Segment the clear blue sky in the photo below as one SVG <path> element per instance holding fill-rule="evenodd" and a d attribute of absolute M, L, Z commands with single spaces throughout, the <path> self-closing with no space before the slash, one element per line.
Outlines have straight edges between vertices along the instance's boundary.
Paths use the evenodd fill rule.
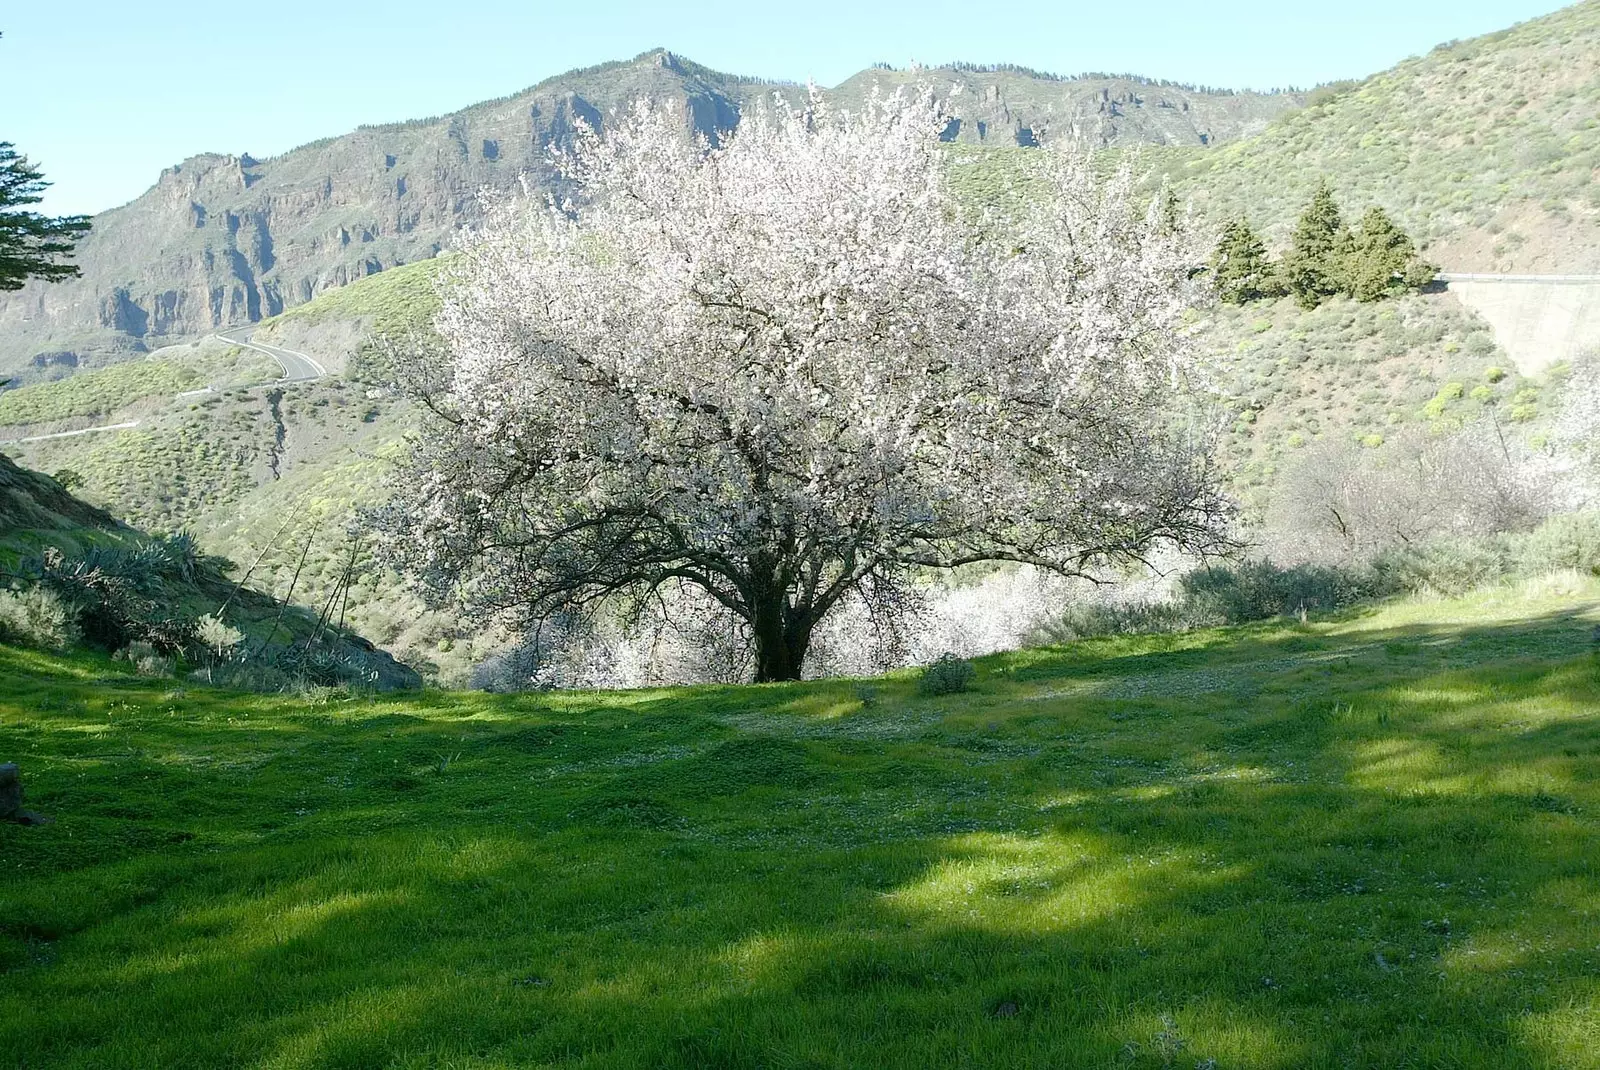
<path fill-rule="evenodd" d="M 1302 86 L 1370 74 L 1446 40 L 1479 35 L 1565 6 L 1558 0 L 1454 0 L 1450 3 L 1344 0 L 1330 4 L 1276 0 L 1145 0 L 1133 3 L 1072 0 L 888 0 L 808 0 L 798 3 L 514 2 L 507 0 L 325 0 L 248 4 L 190 0 L 13 0 L 0 13 L 0 140 L 11 140 L 55 181 L 44 208 L 55 213 L 98 211 L 132 199 L 153 183 L 160 169 L 202 151 L 270 155 L 356 126 L 438 114 L 516 91 L 561 71 L 665 47 L 716 69 L 831 85 L 873 62 L 1006 62 L 1067 74 L 1102 69 L 1228 87 Z"/>

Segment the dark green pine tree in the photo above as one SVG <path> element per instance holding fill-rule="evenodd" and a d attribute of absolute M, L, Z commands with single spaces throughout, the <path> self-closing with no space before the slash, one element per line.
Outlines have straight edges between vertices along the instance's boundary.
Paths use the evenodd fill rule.
<path fill-rule="evenodd" d="M 1219 298 L 1226 303 L 1241 305 L 1273 294 L 1273 269 L 1264 243 L 1247 222 L 1241 219 L 1226 223 L 1211 264 L 1213 278 Z"/>
<path fill-rule="evenodd" d="M 1425 285 L 1433 279 L 1437 269 L 1420 258 L 1410 237 L 1379 207 L 1374 206 L 1366 211 L 1356 229 L 1350 232 L 1343 254 L 1345 291 L 1359 301 L 1371 302 Z"/>
<path fill-rule="evenodd" d="M 1327 298 L 1344 290 L 1341 259 L 1346 238 L 1338 206 L 1331 190 L 1324 179 L 1300 217 L 1293 234 L 1292 243 L 1283 265 L 1285 283 L 1303 308 L 1313 308 Z"/>
<path fill-rule="evenodd" d="M 77 266 L 63 262 L 90 227 L 89 220 L 84 216 L 50 217 L 26 210 L 26 206 L 39 203 L 42 191 L 49 185 L 38 171 L 7 142 L 0 142 L 0 291 L 19 289 L 31 278 L 55 281 L 78 276 Z"/>
<path fill-rule="evenodd" d="M 1155 203 L 1155 208 L 1158 215 L 1160 231 L 1169 236 L 1178 233 L 1182 223 L 1182 207 L 1177 195 L 1168 185 L 1164 184 Z"/>

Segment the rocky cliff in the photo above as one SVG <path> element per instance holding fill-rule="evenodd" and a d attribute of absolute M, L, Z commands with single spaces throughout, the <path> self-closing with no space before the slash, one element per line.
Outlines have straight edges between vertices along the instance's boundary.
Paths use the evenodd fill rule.
<path fill-rule="evenodd" d="M 262 319 L 348 281 L 436 254 L 475 213 L 480 189 L 512 189 L 523 174 L 540 186 L 555 181 L 548 150 L 569 141 L 579 120 L 602 126 L 609 111 L 643 94 L 681 106 L 688 126 L 709 138 L 736 125 L 742 109 L 758 94 L 778 92 L 797 99 L 802 89 L 716 73 L 663 50 L 631 60 L 561 75 L 513 96 L 431 119 L 373 127 L 306 145 L 276 158 L 206 154 L 166 169 L 152 189 L 128 205 L 103 213 L 80 248 L 81 279 L 57 285 L 34 284 L 0 299 L 0 370 L 60 375 L 61 369 L 110 363 L 171 340 Z M 956 141 L 1031 145 L 1068 135 L 1096 144 L 1213 144 L 1247 135 L 1301 102 L 1299 96 L 1209 92 L 1119 78 L 1060 79 L 1007 69 L 947 69 L 863 72 L 832 92 L 844 105 L 856 101 L 874 84 L 931 84 L 947 97 L 954 117 L 945 136 Z"/>

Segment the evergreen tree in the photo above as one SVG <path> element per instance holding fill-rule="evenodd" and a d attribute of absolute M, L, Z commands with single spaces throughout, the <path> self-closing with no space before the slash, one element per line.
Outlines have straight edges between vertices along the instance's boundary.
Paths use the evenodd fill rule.
<path fill-rule="evenodd" d="M 1264 243 L 1247 222 L 1241 219 L 1226 223 L 1211 264 L 1215 286 L 1222 302 L 1240 305 L 1271 295 L 1274 290 L 1273 272 Z"/>
<path fill-rule="evenodd" d="M 1300 217 L 1293 234 L 1291 248 L 1283 263 L 1286 285 L 1303 308 L 1313 308 L 1323 300 L 1343 290 L 1341 255 L 1346 238 L 1338 206 L 1331 190 L 1324 179 Z"/>
<path fill-rule="evenodd" d="M 1156 209 L 1159 217 L 1161 233 L 1167 236 L 1178 234 L 1182 221 L 1182 207 L 1177 195 L 1169 185 L 1163 184 L 1156 203 Z"/>
<path fill-rule="evenodd" d="M 40 193 L 49 185 L 37 170 L 7 142 L 0 142 L 0 291 L 20 289 L 30 277 L 53 281 L 78 276 L 77 266 L 62 262 L 74 249 L 77 242 L 91 225 L 83 216 L 49 217 L 22 208 L 41 201 Z"/>
<path fill-rule="evenodd" d="M 1364 214 L 1358 226 L 1349 236 L 1342 255 L 1345 292 L 1360 301 L 1369 302 L 1425 285 L 1435 276 L 1436 269 L 1418 256 L 1412 241 L 1381 208 L 1374 206 Z"/>

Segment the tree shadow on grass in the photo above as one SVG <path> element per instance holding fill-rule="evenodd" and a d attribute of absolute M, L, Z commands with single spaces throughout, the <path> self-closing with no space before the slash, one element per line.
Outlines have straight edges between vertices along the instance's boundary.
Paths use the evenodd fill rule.
<path fill-rule="evenodd" d="M 1527 622 L 1445 630 L 1412 627 L 1327 636 L 1278 625 L 1202 650 L 1129 651 L 1099 672 L 1085 651 L 1011 656 L 1036 668 L 1058 656 L 1063 673 L 1008 674 L 1005 657 L 987 665 L 987 703 L 918 699 L 887 686 L 881 709 L 829 714 L 833 685 L 546 699 L 436 700 L 427 711 L 266 710 L 206 708 L 164 718 L 154 689 L 120 731 L 92 732 L 67 691 L 25 739 L 56 755 L 44 794 L 105 858 L 5 832 L 0 851 L 29 880 L 0 886 L 0 931 L 10 939 L 0 1038 L 35 1066 L 1189 1066 L 1585 1066 L 1600 993 L 1592 928 L 1600 847 L 1600 680 L 1568 613 Z M 117 837 L 152 828 L 189 834 L 179 846 L 119 848 Z"/>

